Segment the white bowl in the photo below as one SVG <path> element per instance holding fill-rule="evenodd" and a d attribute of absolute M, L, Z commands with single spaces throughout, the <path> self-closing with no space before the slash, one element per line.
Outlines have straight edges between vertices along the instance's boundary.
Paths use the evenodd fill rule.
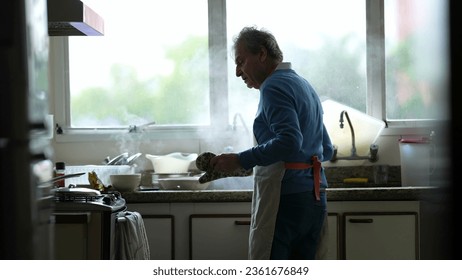
<path fill-rule="evenodd" d="M 151 160 L 155 173 L 184 173 L 188 172 L 189 167 L 192 162 L 195 161 L 198 155 L 195 153 L 185 154 L 178 152 L 173 153 L 161 156 L 148 154 L 145 155 L 147 159 Z"/>
<path fill-rule="evenodd" d="M 141 174 L 137 173 L 139 174 L 116 174 L 110 175 L 110 177 L 111 185 L 118 191 L 124 192 L 125 191 L 133 191 L 139 186 L 141 179 Z"/>
<path fill-rule="evenodd" d="M 161 189 L 168 190 L 203 190 L 207 189 L 210 183 L 211 182 L 204 183 L 202 184 L 198 182 L 199 177 L 197 176 L 190 176 L 188 177 L 181 177 L 163 178 L 159 178 L 158 181 L 160 185 Z"/>

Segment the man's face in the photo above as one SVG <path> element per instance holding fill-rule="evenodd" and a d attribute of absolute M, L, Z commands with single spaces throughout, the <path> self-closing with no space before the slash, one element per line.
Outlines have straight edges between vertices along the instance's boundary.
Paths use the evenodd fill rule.
<path fill-rule="evenodd" d="M 259 59 L 259 54 L 253 54 L 249 52 L 243 43 L 239 43 L 235 49 L 236 76 L 241 77 L 248 88 L 253 88 L 258 89 L 261 84 L 258 77 L 262 74 L 259 73 L 259 67 L 261 63 Z"/>

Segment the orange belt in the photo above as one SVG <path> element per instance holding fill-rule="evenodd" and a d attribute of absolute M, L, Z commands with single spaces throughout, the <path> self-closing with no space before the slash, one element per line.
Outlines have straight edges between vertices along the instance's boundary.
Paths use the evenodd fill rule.
<path fill-rule="evenodd" d="M 320 162 L 317 156 L 312 156 L 312 160 L 313 164 L 303 163 L 297 162 L 291 163 L 293 162 L 286 162 L 285 164 L 285 168 L 288 169 L 297 169 L 297 170 L 313 168 L 314 178 L 314 186 L 315 196 L 317 201 L 320 201 L 320 193 L 321 175 L 320 177 L 321 171 L 321 160 Z"/>

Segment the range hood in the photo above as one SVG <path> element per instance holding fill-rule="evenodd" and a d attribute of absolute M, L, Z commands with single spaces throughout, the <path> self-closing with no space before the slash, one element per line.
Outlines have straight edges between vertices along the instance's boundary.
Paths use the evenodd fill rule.
<path fill-rule="evenodd" d="M 104 35 L 104 19 L 80 0 L 47 0 L 48 22 L 48 32 L 49 36 L 100 36 Z"/>

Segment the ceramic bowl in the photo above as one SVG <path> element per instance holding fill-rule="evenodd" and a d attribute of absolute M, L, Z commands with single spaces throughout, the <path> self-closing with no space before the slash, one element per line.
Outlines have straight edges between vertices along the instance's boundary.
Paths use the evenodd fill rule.
<path fill-rule="evenodd" d="M 114 175 L 110 175 L 110 178 L 111 184 L 116 190 L 121 192 L 134 191 L 140 184 L 141 178 L 141 174 L 112 174 Z"/>
<path fill-rule="evenodd" d="M 175 173 L 187 173 L 191 163 L 195 161 L 198 155 L 196 153 L 186 154 L 178 152 L 173 153 L 161 156 L 148 154 L 144 156 L 151 161 L 154 169 L 154 172 L 159 173 L 166 173 L 170 174 Z"/>

